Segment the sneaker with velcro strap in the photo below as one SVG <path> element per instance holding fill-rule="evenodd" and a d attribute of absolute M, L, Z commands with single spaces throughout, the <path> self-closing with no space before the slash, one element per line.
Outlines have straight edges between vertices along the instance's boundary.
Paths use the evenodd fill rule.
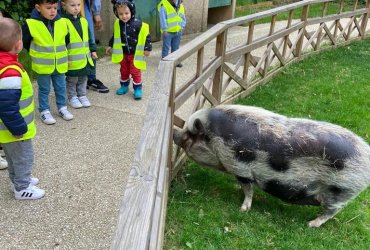
<path fill-rule="evenodd" d="M 91 104 L 87 97 L 85 96 L 82 96 L 78 97 L 79 100 L 82 106 L 82 107 L 86 108 L 91 106 Z"/>
<path fill-rule="evenodd" d="M 15 198 L 15 199 L 20 200 L 33 200 L 42 198 L 45 194 L 45 192 L 44 190 L 37 187 L 38 186 L 29 185 L 27 188 L 19 191 L 14 190 Z"/>
<path fill-rule="evenodd" d="M 40 113 L 40 117 L 43 123 L 48 124 L 46 125 L 51 125 L 56 123 L 56 121 L 47 108 L 46 110 L 44 110 Z"/>
<path fill-rule="evenodd" d="M 96 79 L 92 80 L 88 80 L 87 85 L 87 89 L 91 89 L 100 93 L 108 93 L 109 91 L 109 90 L 100 80 Z"/>
<path fill-rule="evenodd" d="M 72 120 L 74 116 L 68 111 L 66 106 L 65 106 L 61 108 L 60 108 L 58 112 L 61 117 L 65 120 L 67 121 Z"/>
<path fill-rule="evenodd" d="M 77 96 L 73 96 L 69 99 L 69 103 L 72 108 L 78 109 L 83 107 L 83 106 L 78 97 Z"/>

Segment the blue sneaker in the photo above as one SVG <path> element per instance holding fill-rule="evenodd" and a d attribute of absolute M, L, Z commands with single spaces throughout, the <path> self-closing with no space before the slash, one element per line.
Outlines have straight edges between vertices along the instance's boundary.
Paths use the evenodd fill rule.
<path fill-rule="evenodd" d="M 129 88 L 128 86 L 122 85 L 121 86 L 116 92 L 117 95 L 123 95 L 127 93 Z"/>
<path fill-rule="evenodd" d="M 134 99 L 136 100 L 140 100 L 142 97 L 142 89 L 141 88 L 138 88 L 134 89 Z"/>

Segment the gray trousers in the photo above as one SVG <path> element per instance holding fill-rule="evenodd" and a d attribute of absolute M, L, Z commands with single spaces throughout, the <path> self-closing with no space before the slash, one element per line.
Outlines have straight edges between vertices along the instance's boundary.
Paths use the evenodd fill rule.
<path fill-rule="evenodd" d="M 67 89 L 68 99 L 70 99 L 73 97 L 78 96 L 76 97 L 86 96 L 86 92 L 87 78 L 88 80 L 87 76 L 78 76 L 74 77 L 70 76 L 67 76 L 66 79 L 67 85 Z"/>
<path fill-rule="evenodd" d="M 34 153 L 33 149 L 32 140 L 28 138 L 28 140 L 19 141 L 8 143 L 1 144 L 5 153 L 6 159 L 8 163 L 8 167 L 9 177 L 15 188 L 17 192 L 18 191 L 25 189 L 29 186 L 32 170 L 34 159 Z"/>

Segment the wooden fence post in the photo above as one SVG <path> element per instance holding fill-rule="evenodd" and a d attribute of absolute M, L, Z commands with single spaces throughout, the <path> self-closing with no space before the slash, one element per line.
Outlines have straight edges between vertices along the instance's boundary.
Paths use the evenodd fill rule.
<path fill-rule="evenodd" d="M 296 57 L 301 57 L 302 51 L 301 52 L 304 38 L 304 34 L 306 29 L 308 15 L 309 9 L 309 5 L 305 5 L 302 10 L 301 21 L 302 23 L 303 21 L 304 25 L 301 29 L 300 28 L 298 33 L 301 33 L 301 38 L 300 36 L 298 43 L 297 41 L 296 50 Z"/>
<path fill-rule="evenodd" d="M 362 22 L 361 25 L 362 35 L 363 33 L 362 39 L 364 39 L 366 35 L 365 32 L 366 32 L 366 28 L 369 16 L 369 10 L 370 4 L 370 0 L 367 0 L 366 5 L 367 11 L 363 16 Z"/>
<path fill-rule="evenodd" d="M 217 104 L 221 103 L 222 90 L 223 74 L 222 64 L 216 69 L 215 74 L 213 81 L 212 92 L 212 96 L 217 100 Z M 224 62 L 224 58 L 226 45 L 227 34 L 227 30 L 218 35 L 216 39 L 216 43 L 215 56 L 218 57 L 222 57 L 222 62 Z"/>

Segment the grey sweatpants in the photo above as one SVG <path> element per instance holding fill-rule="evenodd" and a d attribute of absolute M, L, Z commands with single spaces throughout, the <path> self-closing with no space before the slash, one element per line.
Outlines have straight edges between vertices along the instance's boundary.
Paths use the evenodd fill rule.
<path fill-rule="evenodd" d="M 68 76 L 66 77 L 67 87 L 68 99 L 70 99 L 73 97 L 78 96 L 76 97 L 86 96 L 86 92 L 87 78 L 88 80 L 87 76 L 78 76 L 74 77 Z"/>
<path fill-rule="evenodd" d="M 18 191 L 25 189 L 29 186 L 34 158 L 34 153 L 33 149 L 32 140 L 28 139 L 29 140 L 18 141 L 9 143 L 5 143 L 1 144 L 5 153 L 6 159 L 8 162 L 8 167 L 9 177 L 15 188 L 17 192 Z"/>

